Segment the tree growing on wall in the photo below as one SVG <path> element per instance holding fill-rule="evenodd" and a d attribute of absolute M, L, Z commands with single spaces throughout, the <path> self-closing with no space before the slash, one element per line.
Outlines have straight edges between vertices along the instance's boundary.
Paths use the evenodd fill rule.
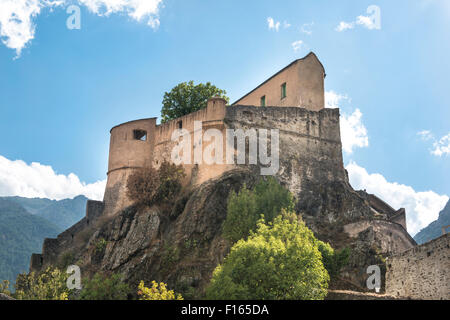
<path fill-rule="evenodd" d="M 180 83 L 169 92 L 165 92 L 163 100 L 163 106 L 161 111 L 162 123 L 185 115 L 204 108 L 206 107 L 208 99 L 217 96 L 223 98 L 229 102 L 229 99 L 226 95 L 226 91 L 218 88 L 209 82 L 205 84 L 201 83 L 195 85 L 193 81 Z"/>

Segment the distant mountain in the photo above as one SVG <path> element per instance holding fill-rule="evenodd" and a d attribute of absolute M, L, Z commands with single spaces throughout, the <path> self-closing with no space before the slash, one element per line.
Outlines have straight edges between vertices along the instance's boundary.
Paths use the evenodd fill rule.
<path fill-rule="evenodd" d="M 28 271 L 31 253 L 36 252 L 40 252 L 42 248 L 43 239 L 47 237 L 55 237 L 62 230 L 43 218 L 30 214 L 27 210 L 17 203 L 8 199 L 0 198 L 0 280 L 8 280 L 13 283 L 18 273 Z"/>
<path fill-rule="evenodd" d="M 18 204 L 31 214 L 39 216 L 49 221 L 60 228 L 61 231 L 65 230 L 83 218 L 85 214 L 86 203 L 88 199 L 84 196 L 80 195 L 73 199 L 55 200 L 51 200 L 43 198 L 6 197 L 0 197 L 0 199 L 6 199 Z"/>
<path fill-rule="evenodd" d="M 414 236 L 414 240 L 419 244 L 427 242 L 436 238 L 442 235 L 442 227 L 450 225 L 450 199 L 444 208 L 440 213 L 437 220 L 431 223 Z"/>
<path fill-rule="evenodd" d="M 44 238 L 53 238 L 80 220 L 85 216 L 86 203 L 88 199 L 83 196 L 78 196 L 73 199 L 66 199 L 58 201 L 54 200 L 39 198 L 7 197 L 0 197 L 0 280 L 8 280 L 13 283 L 18 274 L 28 270 L 31 254 L 41 252 Z"/>

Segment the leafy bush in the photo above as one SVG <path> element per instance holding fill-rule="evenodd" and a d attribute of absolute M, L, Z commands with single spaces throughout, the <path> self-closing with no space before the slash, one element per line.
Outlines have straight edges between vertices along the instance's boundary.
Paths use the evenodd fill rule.
<path fill-rule="evenodd" d="M 69 276 L 67 273 L 56 268 L 49 267 L 44 271 L 39 273 L 33 272 L 29 274 L 22 274 L 18 275 L 15 286 L 16 290 L 14 297 L 21 300 L 68 300 L 69 295 L 72 291 L 67 288 L 66 282 Z"/>
<path fill-rule="evenodd" d="M 257 224 L 257 231 L 252 233 L 247 240 L 240 240 L 234 245 L 222 264 L 215 268 L 211 282 L 207 289 L 207 298 L 213 299 L 323 299 L 327 293 L 329 276 L 322 262 L 322 258 L 318 246 L 318 242 L 311 231 L 305 225 L 303 221 L 299 221 L 295 214 L 283 210 L 282 215 L 277 216 L 272 223 L 265 223 L 263 219 L 259 220 Z"/>
<path fill-rule="evenodd" d="M 8 280 L 4 280 L 0 282 L 0 293 L 1 293 L 5 294 L 9 296 L 11 295 L 10 288 L 10 282 Z"/>
<path fill-rule="evenodd" d="M 345 248 L 341 250 L 336 251 L 332 248 L 330 244 L 322 242 L 323 241 L 318 241 L 319 249 L 322 255 L 322 258 L 324 265 L 328 272 L 331 278 L 338 276 L 340 271 L 344 266 L 348 264 L 350 253 L 350 248 Z"/>
<path fill-rule="evenodd" d="M 126 300 L 131 292 L 130 288 L 126 283 L 122 282 L 120 274 L 116 274 L 108 275 L 101 273 L 96 273 L 92 279 L 84 279 L 82 289 L 79 298 L 81 300 Z"/>
<path fill-rule="evenodd" d="M 222 97 L 229 102 L 229 98 L 225 95 L 226 91 L 218 88 L 209 82 L 205 84 L 201 83 L 195 86 L 193 81 L 180 83 L 169 92 L 165 92 L 163 100 L 163 106 L 161 111 L 162 123 L 185 115 L 204 108 L 206 107 L 208 99 L 217 96 Z"/>
<path fill-rule="evenodd" d="M 161 165 L 159 169 L 147 168 L 139 169 L 129 176 L 127 183 L 127 196 L 139 205 L 146 205 L 150 206 L 156 203 L 172 200 L 178 193 L 181 189 L 181 182 L 185 175 L 183 167 L 164 161 Z"/>
<path fill-rule="evenodd" d="M 139 300 L 184 300 L 180 294 L 175 294 L 174 290 L 167 290 L 166 284 L 162 282 L 158 284 L 154 281 L 152 281 L 152 287 L 150 288 L 145 287 L 144 282 L 145 281 L 141 281 L 138 287 Z"/>
<path fill-rule="evenodd" d="M 103 252 L 106 248 L 108 242 L 103 238 L 99 238 L 95 245 L 95 250 L 98 254 L 99 253 Z"/>
<path fill-rule="evenodd" d="M 232 191 L 228 200 L 227 207 L 227 216 L 223 226 L 223 233 L 224 237 L 234 243 L 241 239 L 246 239 L 252 230 L 255 230 L 258 221 L 263 215 L 265 222 L 272 222 L 277 215 L 284 209 L 290 211 L 294 210 L 295 202 L 291 193 L 279 184 L 274 177 L 269 177 L 265 180 L 260 180 L 252 190 L 247 189 L 245 184 L 238 194 Z"/>

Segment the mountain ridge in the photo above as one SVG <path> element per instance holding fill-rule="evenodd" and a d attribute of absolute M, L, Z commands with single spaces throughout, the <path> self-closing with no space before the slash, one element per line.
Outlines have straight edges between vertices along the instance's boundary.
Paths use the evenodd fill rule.
<path fill-rule="evenodd" d="M 446 205 L 439 214 L 438 219 L 432 222 L 426 227 L 421 230 L 414 236 L 414 240 L 419 244 L 423 244 L 424 243 L 432 240 L 442 235 L 442 227 L 450 225 L 450 199 Z"/>
<path fill-rule="evenodd" d="M 52 200 L 44 198 L 26 198 L 17 196 L 7 197 L 0 197 L 0 281 L 5 280 L 9 280 L 13 284 L 18 274 L 24 272 L 28 272 L 30 257 L 33 252 L 40 251 L 45 238 L 53 238 L 83 218 L 85 214 L 86 203 L 88 199 L 85 196 L 81 195 L 70 199 L 56 200 Z"/>

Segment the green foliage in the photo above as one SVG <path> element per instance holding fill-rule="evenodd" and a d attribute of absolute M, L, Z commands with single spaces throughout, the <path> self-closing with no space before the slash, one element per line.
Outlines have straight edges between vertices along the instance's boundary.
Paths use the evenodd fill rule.
<path fill-rule="evenodd" d="M 65 269 L 70 265 L 74 263 L 75 257 L 74 253 L 72 251 L 68 251 L 64 253 L 59 260 L 58 267 L 61 269 Z"/>
<path fill-rule="evenodd" d="M 184 169 L 181 165 L 177 165 L 168 162 L 164 160 L 158 170 L 158 174 L 159 184 L 156 195 L 155 202 L 169 201 L 175 198 L 176 195 L 180 192 L 181 188 L 181 182 L 185 175 Z"/>
<path fill-rule="evenodd" d="M 129 176 L 127 183 L 127 196 L 131 199 L 138 205 L 146 205 L 150 206 L 156 203 L 173 200 L 176 195 L 181 191 L 181 182 L 185 175 L 184 170 L 182 166 L 163 161 L 158 169 L 155 169 L 151 167 L 138 170 Z"/>
<path fill-rule="evenodd" d="M 295 202 L 291 193 L 279 184 L 274 177 L 269 177 L 265 180 L 261 179 L 252 190 L 247 189 L 245 184 L 238 194 L 232 191 L 228 200 L 227 209 L 227 216 L 223 226 L 223 233 L 224 237 L 234 243 L 241 239 L 246 239 L 252 230 L 255 230 L 258 221 L 263 215 L 265 222 L 270 222 L 284 209 L 291 212 L 294 208 Z"/>
<path fill-rule="evenodd" d="M 319 249 L 322 255 L 322 258 L 324 265 L 328 272 L 331 278 L 338 276 L 340 271 L 344 266 L 348 264 L 350 253 L 350 248 L 345 248 L 341 250 L 336 251 L 332 248 L 330 244 L 322 242 L 323 241 L 318 241 Z"/>
<path fill-rule="evenodd" d="M 92 279 L 83 279 L 83 283 L 81 292 L 79 298 L 81 300 L 126 300 L 131 291 L 128 285 L 121 280 L 121 274 L 116 274 L 108 275 L 101 273 L 96 273 Z"/>
<path fill-rule="evenodd" d="M 298 219 L 294 213 L 287 213 L 284 209 L 282 215 L 277 216 L 272 223 L 264 223 L 263 219 L 258 221 L 256 232 L 252 232 L 247 240 L 240 240 L 234 245 L 222 264 L 215 268 L 211 282 L 207 289 L 207 299 L 213 299 L 300 299 L 304 300 L 315 299 L 323 299 L 327 293 L 329 276 L 322 262 L 322 257 L 318 247 L 318 242 L 311 231 Z"/>
<path fill-rule="evenodd" d="M 33 272 L 29 274 L 20 274 L 17 278 L 15 286 L 16 290 L 14 297 L 20 300 L 68 300 L 69 295 L 71 292 L 67 287 L 66 283 L 69 275 L 60 269 L 49 267 L 44 271 L 39 273 Z"/>
<path fill-rule="evenodd" d="M 145 281 L 141 281 L 138 287 L 139 300 L 183 300 L 183 298 L 180 294 L 176 294 L 173 290 L 167 290 L 166 284 L 162 282 L 158 284 L 154 281 L 152 281 L 152 287 L 150 288 L 145 287 L 144 282 Z"/>
<path fill-rule="evenodd" d="M 171 267 L 179 260 L 180 256 L 180 250 L 174 245 L 164 245 L 164 250 L 162 256 L 162 262 L 161 260 L 162 265 L 166 268 L 170 268 Z"/>
<path fill-rule="evenodd" d="M 103 238 L 99 238 L 95 245 L 95 249 L 97 253 L 99 253 L 103 252 L 106 248 L 108 242 Z"/>
<path fill-rule="evenodd" d="M 0 293 L 1 293 L 5 294 L 9 296 L 11 295 L 10 288 L 10 282 L 8 280 L 4 280 L 0 282 Z"/>
<path fill-rule="evenodd" d="M 163 106 L 161 111 L 162 123 L 169 121 L 201 109 L 206 107 L 208 99 L 217 96 L 222 97 L 229 102 L 229 99 L 226 95 L 226 91 L 218 88 L 209 82 L 205 84 L 201 83 L 195 86 L 193 81 L 180 83 L 169 92 L 165 92 L 163 100 Z"/>

